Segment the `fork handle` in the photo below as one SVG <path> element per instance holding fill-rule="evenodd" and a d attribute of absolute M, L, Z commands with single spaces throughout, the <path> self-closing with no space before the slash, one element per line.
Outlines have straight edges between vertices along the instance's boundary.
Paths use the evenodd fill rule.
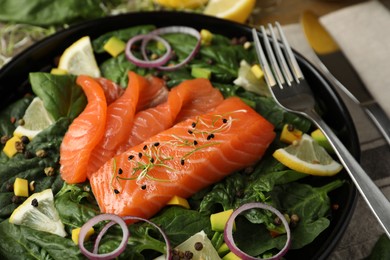
<path fill-rule="evenodd" d="M 346 170 L 349 174 L 352 180 L 371 210 L 385 231 L 388 237 L 390 238 L 390 202 L 384 195 L 351 154 L 330 128 L 315 111 L 310 111 L 309 115 L 328 139 Z"/>

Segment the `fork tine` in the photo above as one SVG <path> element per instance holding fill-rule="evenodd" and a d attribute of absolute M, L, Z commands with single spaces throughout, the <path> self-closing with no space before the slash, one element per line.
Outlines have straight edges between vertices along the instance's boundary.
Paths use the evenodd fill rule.
<path fill-rule="evenodd" d="M 252 32 L 253 39 L 255 43 L 255 47 L 257 54 L 257 55 L 259 58 L 259 63 L 262 70 L 263 70 L 265 79 L 268 86 L 274 86 L 277 84 L 264 53 L 259 39 L 258 36 L 257 32 L 255 28 L 254 29 L 253 27 Z"/>
<path fill-rule="evenodd" d="M 265 30 L 264 26 L 260 26 L 260 29 L 263 35 L 263 39 L 266 52 L 268 56 L 270 63 L 270 65 L 274 73 L 274 75 L 278 84 L 278 86 L 282 89 L 283 89 L 283 85 L 285 82 L 284 78 L 277 63 L 274 53 L 272 49 L 268 38 Z"/>
<path fill-rule="evenodd" d="M 287 60 L 293 73 L 295 79 L 298 84 L 302 78 L 303 80 L 303 74 L 292 51 L 290 46 L 284 33 L 281 27 L 279 22 L 275 22 L 276 26 L 278 30 L 279 35 L 284 46 L 284 49 Z"/>
<path fill-rule="evenodd" d="M 272 38 L 273 42 L 273 46 L 277 60 L 280 66 L 281 71 L 288 85 L 291 86 L 291 83 L 294 79 L 291 73 L 285 58 L 281 50 L 281 46 L 278 41 L 272 25 L 270 24 L 268 24 L 268 28 Z"/>

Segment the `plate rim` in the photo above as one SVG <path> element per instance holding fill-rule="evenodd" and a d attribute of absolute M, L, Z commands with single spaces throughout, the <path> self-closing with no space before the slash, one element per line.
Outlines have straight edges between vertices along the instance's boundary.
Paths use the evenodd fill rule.
<path fill-rule="evenodd" d="M 10 75 L 13 77 L 12 71 L 18 68 L 18 64 L 28 61 L 32 56 L 52 43 L 55 39 L 72 35 L 78 34 L 82 31 L 97 25 L 104 23 L 110 23 L 124 19 L 131 18 L 135 19 L 139 17 L 150 16 L 150 24 L 153 24 L 153 20 L 166 16 L 175 17 L 178 21 L 192 19 L 195 21 L 202 19 L 203 23 L 208 22 L 212 24 L 223 24 L 230 27 L 235 27 L 236 29 L 246 31 L 248 34 L 252 28 L 248 25 L 235 22 L 197 13 L 170 11 L 143 11 L 141 12 L 133 12 L 90 20 L 72 25 L 53 34 L 33 44 L 18 54 L 14 57 L 0 69 L 0 95 L 3 88 L 2 83 L 7 80 L 7 76 Z M 341 97 L 333 87 L 313 64 L 297 51 L 292 49 L 300 64 L 305 66 L 309 70 L 322 82 L 322 85 L 336 103 L 341 110 L 340 111 L 346 119 L 348 124 L 348 130 L 353 131 L 348 134 L 350 134 L 352 142 L 349 149 L 355 158 L 359 161 L 361 151 L 355 125 L 347 108 Z M 341 217 L 344 221 L 338 221 L 335 226 L 335 230 L 331 234 L 333 239 L 327 239 L 327 246 L 319 248 L 317 254 L 312 255 L 312 259 L 325 259 L 333 250 L 343 235 L 353 214 L 357 199 L 357 188 L 352 184 L 350 184 L 350 189 L 348 194 L 351 198 L 348 209 L 344 210 Z M 135 25 L 122 25 L 119 29 L 126 28 Z M 16 94 L 20 94 L 19 91 L 24 91 L 15 87 Z M 262 37 L 260 32 L 257 33 Z M 105 31 L 100 34 L 107 33 Z M 16 97 L 10 97 L 11 99 Z M 5 102 L 8 104 L 11 102 Z"/>

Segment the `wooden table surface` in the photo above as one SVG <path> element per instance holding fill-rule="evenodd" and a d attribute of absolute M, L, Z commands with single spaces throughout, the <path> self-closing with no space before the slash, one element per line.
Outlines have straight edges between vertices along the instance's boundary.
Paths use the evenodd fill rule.
<path fill-rule="evenodd" d="M 368 0 L 279 0 L 281 1 L 279 5 L 267 11 L 260 12 L 252 18 L 250 22 L 257 25 L 271 23 L 275 21 L 279 21 L 283 25 L 285 24 L 298 23 L 302 12 L 307 9 L 314 11 L 317 15 L 321 16 L 326 14 L 348 6 L 367 1 Z M 381 0 L 384 1 L 390 2 L 389 0 Z M 256 0 L 261 1 L 263 0 Z"/>

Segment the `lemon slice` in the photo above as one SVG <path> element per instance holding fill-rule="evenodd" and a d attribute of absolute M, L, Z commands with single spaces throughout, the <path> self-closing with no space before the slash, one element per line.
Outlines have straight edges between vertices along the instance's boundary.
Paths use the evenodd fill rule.
<path fill-rule="evenodd" d="M 194 9 L 200 7 L 208 2 L 208 0 L 154 0 L 154 2 L 162 6 L 170 8 L 179 9 Z"/>
<path fill-rule="evenodd" d="M 204 14 L 226 19 L 242 23 L 245 22 L 251 13 L 255 5 L 256 0 L 210 0 L 205 9 Z"/>
<path fill-rule="evenodd" d="M 221 259 L 218 254 L 216 250 L 212 244 L 206 233 L 203 230 L 190 237 L 182 243 L 175 248 L 173 254 L 178 253 L 183 253 L 187 251 L 193 253 L 192 259 L 215 260 Z M 153 260 L 162 260 L 166 259 L 166 255 L 161 255 Z"/>
<path fill-rule="evenodd" d="M 24 124 L 17 127 L 14 132 L 14 136 L 20 137 L 27 136 L 31 140 L 40 132 L 55 122 L 55 121 L 45 108 L 43 102 L 39 97 L 35 97 L 27 108 L 23 117 Z"/>
<path fill-rule="evenodd" d="M 284 148 L 277 149 L 273 154 L 276 159 L 286 166 L 294 170 L 304 173 L 313 175 L 326 176 L 331 176 L 337 174 L 343 167 L 331 157 L 323 147 L 319 145 L 316 141 L 307 134 L 303 134 L 300 140 Z"/>
<path fill-rule="evenodd" d="M 58 69 L 64 70 L 71 74 L 78 75 L 87 75 L 93 77 L 100 77 L 100 70 L 98 66 L 94 55 L 92 46 L 91 41 L 89 36 L 84 36 L 75 42 L 64 51 L 60 58 L 59 62 Z"/>
<path fill-rule="evenodd" d="M 54 205 L 54 199 L 53 194 L 51 189 L 47 189 L 41 192 L 35 193 L 29 197 L 28 197 L 26 201 L 15 209 L 9 219 L 9 222 L 13 224 L 26 226 L 36 230 L 47 232 L 58 235 L 64 238 L 67 234 L 65 231 L 64 226 L 59 217 L 57 210 Z"/>

